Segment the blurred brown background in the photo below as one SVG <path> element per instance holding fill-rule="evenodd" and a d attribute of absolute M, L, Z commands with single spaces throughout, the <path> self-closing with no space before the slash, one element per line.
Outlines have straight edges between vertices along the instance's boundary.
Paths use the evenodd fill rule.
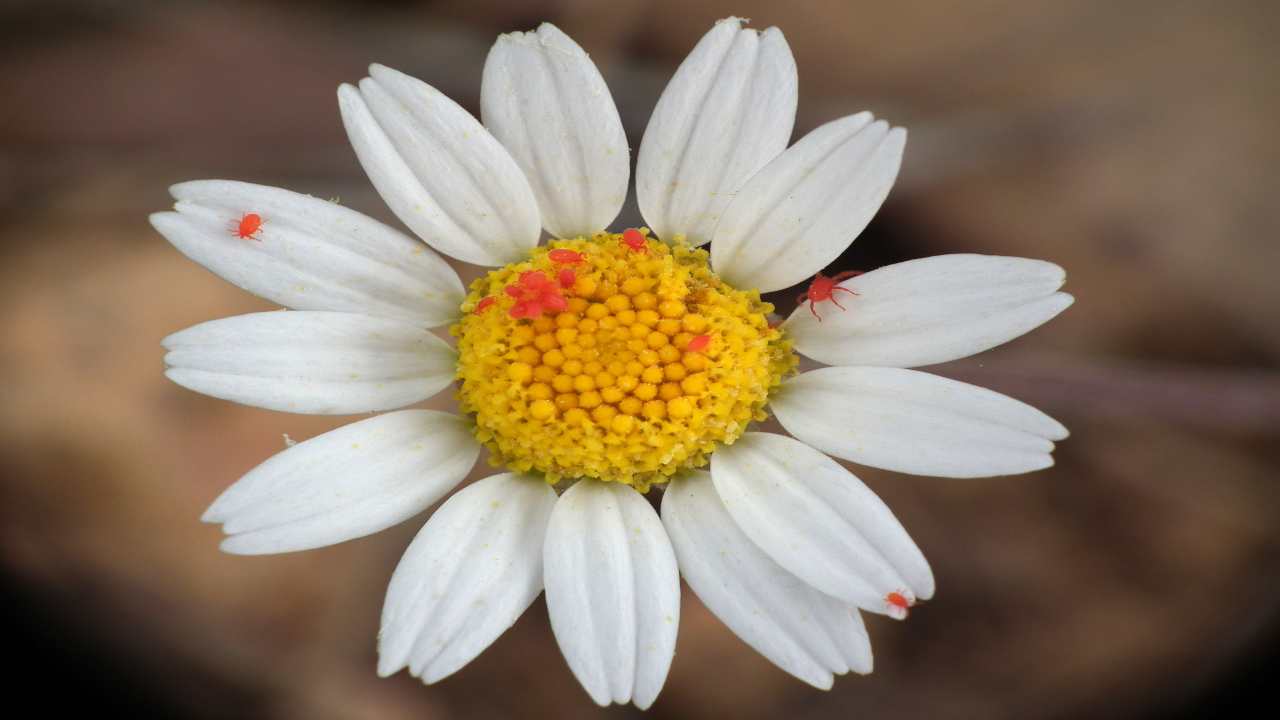
<path fill-rule="evenodd" d="M 1278 4 L 1267 2 L 838 2 L 684 0 L 203 3 L 48 0 L 0 3 L 0 577 L 5 580 L 5 655 L 21 669 L 5 681 L 53 709 L 120 709 L 137 716 L 279 718 L 442 718 L 639 716 L 633 708 L 597 709 L 577 686 L 554 645 L 542 601 L 475 663 L 437 686 L 375 676 L 374 642 L 385 582 L 421 519 L 372 537 L 309 553 L 254 559 L 219 554 L 219 532 L 197 516 L 225 486 L 282 446 L 281 433 L 305 439 L 346 419 L 288 416 L 200 397 L 162 379 L 160 337 L 199 321 L 268 307 L 185 260 L 146 224 L 147 213 L 169 207 L 169 183 L 216 176 L 274 184 L 330 198 L 393 223 L 345 143 L 333 92 L 377 60 L 418 76 L 476 110 L 482 62 L 495 34 L 555 21 L 591 52 L 611 85 L 634 149 L 668 75 L 714 19 L 735 13 L 785 30 L 799 65 L 801 94 L 796 136 L 829 119 L 866 108 L 912 131 L 901 179 L 879 217 L 839 264 L 843 270 L 956 250 L 1031 256 L 1065 265 L 1077 305 L 1046 327 L 998 351 L 939 369 L 1034 402 L 1073 429 L 1050 472 L 966 482 L 858 470 L 908 526 L 934 565 L 940 594 L 905 623 L 869 619 L 878 669 L 821 694 L 779 672 L 730 634 L 686 591 L 676 662 L 651 717 L 836 718 L 1178 718 L 1232 714 L 1265 697 L 1280 638 L 1280 499 L 1276 474 L 1280 412 L 1280 245 L 1277 241 Z M 618 224 L 640 224 L 632 204 Z"/>

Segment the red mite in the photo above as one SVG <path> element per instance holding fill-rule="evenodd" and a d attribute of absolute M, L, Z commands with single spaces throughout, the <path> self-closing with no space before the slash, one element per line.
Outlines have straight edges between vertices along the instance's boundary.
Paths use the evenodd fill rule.
<path fill-rule="evenodd" d="M 243 214 L 239 221 L 233 223 L 232 231 L 234 235 L 241 239 L 251 239 L 260 241 L 257 235 L 260 231 L 263 224 L 263 220 L 260 215 L 251 212 Z"/>
<path fill-rule="evenodd" d="M 913 603 L 904 596 L 904 595 L 898 592 L 889 592 L 885 598 L 886 603 L 893 607 L 898 609 L 902 612 L 904 616 Z"/>
<path fill-rule="evenodd" d="M 561 287 L 567 289 L 572 287 L 576 281 L 576 275 L 574 271 L 566 268 L 559 271 L 558 278 Z"/>
<path fill-rule="evenodd" d="M 490 296 L 486 296 L 478 302 L 473 311 L 474 314 L 481 314 L 496 302 L 496 298 Z"/>
<path fill-rule="evenodd" d="M 541 316 L 545 310 L 557 313 L 566 309 L 568 303 L 560 292 L 560 288 L 541 271 L 527 271 L 521 273 L 517 282 L 504 288 L 504 292 L 517 300 L 508 313 L 512 318 L 535 318 Z"/>
<path fill-rule="evenodd" d="M 636 229 L 632 228 L 624 231 L 622 235 L 622 242 L 635 252 L 647 252 L 648 249 L 645 237 Z"/>
<path fill-rule="evenodd" d="M 705 349 L 709 346 L 711 339 L 710 335 L 703 334 L 695 337 L 690 340 L 687 345 L 687 349 L 692 352 L 699 352 Z"/>
<path fill-rule="evenodd" d="M 797 302 L 802 305 L 808 300 L 811 313 L 820 323 L 822 319 L 817 313 L 815 307 L 816 303 L 829 300 L 842 310 L 846 309 L 835 297 L 834 292 L 845 292 L 851 295 L 858 295 L 858 292 L 836 285 L 842 280 L 863 274 L 861 271 L 847 271 L 838 274 L 833 277 L 826 277 L 820 273 L 816 275 L 807 290 L 798 297 Z"/>
<path fill-rule="evenodd" d="M 571 250 L 560 248 L 549 250 L 548 257 L 552 262 L 562 264 L 578 264 L 584 262 L 585 258 L 581 253 Z"/>

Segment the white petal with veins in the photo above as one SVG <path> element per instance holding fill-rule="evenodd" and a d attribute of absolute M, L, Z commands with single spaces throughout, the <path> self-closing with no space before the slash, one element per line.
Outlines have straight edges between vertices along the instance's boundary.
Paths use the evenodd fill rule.
<path fill-rule="evenodd" d="M 462 668 L 490 645 L 519 618 L 542 590 L 542 541 L 556 497 L 554 490 L 542 480 L 508 472 L 481 480 L 454 494 L 434 513 L 406 551 L 392 576 L 384 605 L 378 641 L 378 674 L 385 677 L 406 666 L 426 683 L 437 682 Z"/>
<path fill-rule="evenodd" d="M 413 238 L 334 202 L 271 187 L 226 180 L 202 180 L 176 184 L 169 190 L 177 202 L 175 210 L 151 215 L 152 225 L 185 255 L 235 285 L 264 298 L 294 309 L 355 312 L 410 321 L 432 328 L 457 320 L 464 293 L 458 275 L 432 250 Z M 253 238 L 240 239 L 233 229 L 246 213 L 258 214 L 263 222 Z"/>
<path fill-rule="evenodd" d="M 343 84 L 338 91 L 340 109 L 350 141 L 370 180 L 396 216 L 432 247 L 460 260 L 494 267 L 519 260 L 539 241 L 540 225 L 537 203 L 526 178 L 508 152 L 476 119 L 447 97 L 422 81 L 376 63 L 358 88 Z"/>
<path fill-rule="evenodd" d="M 918 371 L 894 368 L 848 367 L 817 369 L 786 380 L 771 401 L 771 409 L 789 433 L 823 452 L 858 463 L 906 473 L 951 477 L 978 477 L 1023 473 L 1051 466 L 1054 441 L 1067 438 L 1067 430 L 1057 421 L 1029 405 L 987 389 Z"/>
<path fill-rule="evenodd" d="M 809 278 L 835 260 L 864 229 L 886 198 L 900 167 L 907 132 L 900 128 L 891 128 L 883 121 L 872 122 L 870 113 L 861 113 L 828 123 L 812 131 L 750 179 L 727 208 L 715 231 L 711 250 L 713 269 L 731 284 L 767 292 L 786 288 Z"/>
<path fill-rule="evenodd" d="M 394 409 L 427 399 L 451 384 L 456 368 L 456 353 L 448 344 L 418 324 L 351 313 L 311 311 L 277 311 L 243 315 L 205 322 L 164 338 L 166 376 L 179 385 L 218 398 L 279 411 L 310 414 L 347 414 Z"/>
<path fill-rule="evenodd" d="M 659 99 L 643 137 L 637 161 L 637 197 L 641 213 L 651 229 L 664 241 L 682 233 L 693 246 L 708 242 L 728 203 L 748 179 L 786 148 L 793 128 L 797 101 L 797 68 L 786 40 L 776 27 L 760 32 L 742 27 L 743 19 L 732 17 L 718 21 L 684 60 Z"/>
<path fill-rule="evenodd" d="M 935 588 L 931 570 L 920 551 L 888 507 L 854 475 L 824 454 L 795 439 L 771 433 L 748 432 L 731 445 L 719 449 L 712 458 L 711 473 L 715 487 L 731 516 L 746 535 L 778 564 L 821 591 L 870 611 L 888 614 L 897 610 L 885 602 L 890 593 L 910 594 L 921 600 L 931 598 Z"/>
<path fill-rule="evenodd" d="M 616 217 L 626 197 L 630 172 L 630 152 L 617 109 L 601 74 L 581 47 L 552 24 L 543 23 L 536 32 L 517 32 L 499 36 L 486 61 L 481 92 L 481 107 L 484 124 L 508 149 L 529 180 L 541 211 L 542 223 L 548 232 L 559 238 L 587 237 L 606 228 Z"/>
<path fill-rule="evenodd" d="M 857 295 L 842 292 L 835 297 L 846 309 L 842 311 L 828 300 L 811 309 L 807 301 L 793 311 L 784 326 L 799 352 L 824 364 L 846 366 L 862 365 L 913 367 L 934 364 L 966 357 L 1007 342 L 1043 324 L 1071 305 L 1073 297 L 1056 291 L 1066 279 L 1063 269 L 1052 263 L 1022 258 L 968 254 L 934 256 L 886 266 L 839 283 Z"/>
<path fill-rule="evenodd" d="M 784 671 L 822 690 L 831 688 L 834 676 L 851 670 L 862 673 L 871 671 L 871 650 L 861 618 L 855 609 L 815 589 L 780 567 L 746 536 L 724 507 L 707 472 L 691 471 L 672 480 L 664 494 L 661 514 L 677 556 L 681 574 L 706 607 L 747 644 Z"/>
<path fill-rule="evenodd" d="M 557 642 L 575 676 L 598 705 L 632 702 L 643 710 L 653 702 L 664 684 L 673 655 L 679 618 L 679 577 L 674 553 L 658 515 L 639 492 L 621 483 L 582 480 L 565 492 L 556 505 L 548 528 L 544 553 L 547 605 Z"/>
<path fill-rule="evenodd" d="M 265 461 L 226 490 L 206 511 L 203 521 L 221 523 L 229 537 L 221 544 L 224 551 L 240 554 L 280 553 L 321 547 L 377 532 L 418 514 L 452 489 L 473 467 L 480 450 L 462 417 L 430 410 L 405 410 L 381 415 L 338 428 L 294 445 Z"/>

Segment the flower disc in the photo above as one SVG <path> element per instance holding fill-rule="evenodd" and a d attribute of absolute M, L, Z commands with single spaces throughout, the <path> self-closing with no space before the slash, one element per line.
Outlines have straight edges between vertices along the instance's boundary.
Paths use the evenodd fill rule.
<path fill-rule="evenodd" d="M 452 331 L 459 337 L 459 395 L 463 410 L 474 417 L 476 438 L 491 451 L 493 462 L 519 471 L 543 473 L 549 482 L 582 477 L 631 484 L 642 491 L 684 468 L 703 466 L 717 445 L 733 443 L 753 420 L 763 420 L 768 395 L 798 363 L 787 340 L 767 322 L 772 306 L 761 301 L 757 292 L 733 289 L 709 270 L 706 251 L 658 242 L 633 229 L 622 233 L 559 241 L 533 251 L 530 259 L 498 269 L 473 283 L 463 307 L 465 317 Z"/>

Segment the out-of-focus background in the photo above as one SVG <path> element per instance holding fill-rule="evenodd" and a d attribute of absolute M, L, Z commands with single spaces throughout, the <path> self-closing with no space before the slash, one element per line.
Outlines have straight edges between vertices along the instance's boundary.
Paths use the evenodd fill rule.
<path fill-rule="evenodd" d="M 121 710 L 134 716 L 273 718 L 443 718 L 639 716 L 633 708 L 598 710 L 577 686 L 555 647 L 542 601 L 472 665 L 437 686 L 375 675 L 375 638 L 384 585 L 421 518 L 387 532 L 320 551 L 247 559 L 218 553 L 219 529 L 197 522 L 203 507 L 240 475 L 282 447 L 281 433 L 304 439 L 348 420 L 284 415 L 199 397 L 162 379 L 160 337 L 200 321 L 269 307 L 187 261 L 146 224 L 147 213 L 169 207 L 168 184 L 191 178 L 236 178 L 308 191 L 396 224 L 367 182 L 341 130 L 334 90 L 376 60 L 418 76 L 476 111 L 483 59 L 496 34 L 554 21 L 591 52 L 612 88 L 634 149 L 667 77 L 713 20 L 733 13 L 782 28 L 796 54 L 801 88 L 796 137 L 825 121 L 865 108 L 911 129 L 902 175 L 881 214 L 834 269 L 864 268 L 937 253 L 965 251 L 1047 258 L 1064 266 L 1077 304 L 1046 327 L 997 351 L 937 369 L 1037 404 L 1073 429 L 1050 471 L 1010 478 L 946 480 L 858 470 L 895 510 L 933 562 L 940 593 L 904 623 L 869 618 L 877 671 L 817 692 L 775 669 L 733 636 L 686 590 L 676 660 L 651 718 L 1182 718 L 1225 715 L 1266 699 L 1280 638 L 1280 374 L 1280 249 L 1277 199 L 1280 5 L 1264 2 L 936 0 L 792 2 L 737 0 L 258 2 L 11 0 L 0 5 L 0 563 L 7 699 L 39 699 L 43 710 Z M 642 223 L 631 204 L 617 226 Z"/>

